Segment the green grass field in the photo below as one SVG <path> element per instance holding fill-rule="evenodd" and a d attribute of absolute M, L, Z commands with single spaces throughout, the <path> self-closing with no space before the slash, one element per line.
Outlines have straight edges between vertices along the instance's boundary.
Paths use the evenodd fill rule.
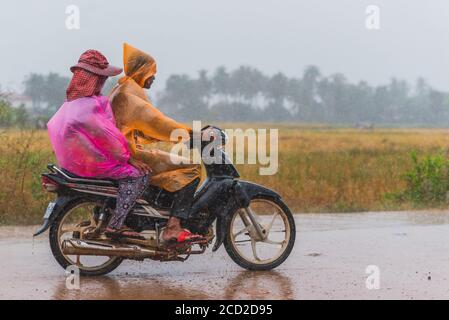
<path fill-rule="evenodd" d="M 412 208 L 412 204 L 405 202 L 393 202 L 386 199 L 386 194 L 403 190 L 406 186 L 403 174 L 413 166 L 410 154 L 412 150 L 418 151 L 418 155 L 435 153 L 449 146 L 449 130 L 437 129 L 386 129 L 366 130 L 319 127 L 301 127 L 293 125 L 261 124 L 244 124 L 242 128 L 279 128 L 279 169 L 276 175 L 268 176 L 259 176 L 257 165 L 237 165 L 243 179 L 250 180 L 265 185 L 279 192 L 295 212 L 339 212 L 377 210 L 396 210 Z M 42 191 L 40 184 L 40 174 L 46 170 L 46 163 L 55 162 L 46 131 L 26 131 L 8 130 L 0 133 L 0 224 L 30 224 L 39 223 L 46 206 L 53 196 Z M 232 124 L 233 129 L 240 126 Z M 225 124 L 220 127 L 232 127 Z"/>

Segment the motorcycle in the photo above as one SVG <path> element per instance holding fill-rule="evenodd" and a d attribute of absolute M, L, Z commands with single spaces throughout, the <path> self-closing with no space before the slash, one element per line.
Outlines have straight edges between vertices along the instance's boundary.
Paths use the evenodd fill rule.
<path fill-rule="evenodd" d="M 296 232 L 294 218 L 288 207 L 277 193 L 263 186 L 239 179 L 240 175 L 235 167 L 230 161 L 224 147 L 227 141 L 226 133 L 217 127 L 207 126 L 201 130 L 214 130 L 221 147 L 212 151 L 212 155 L 222 159 L 220 163 L 204 163 L 206 177 L 196 190 L 189 217 L 182 226 L 207 238 L 205 242 L 193 244 L 185 243 L 169 247 L 160 241 L 160 235 L 168 220 L 175 193 L 150 185 L 138 200 L 126 219 L 125 224 L 141 234 L 146 240 L 126 238 L 122 241 L 112 240 L 103 234 L 109 220 L 114 211 L 117 194 L 117 182 L 113 180 L 85 178 L 77 176 L 52 164 L 47 165 L 49 172 L 42 174 L 42 186 L 47 192 L 56 193 L 56 200 L 49 203 L 43 218 L 43 224 L 34 236 L 39 235 L 49 229 L 50 248 L 55 259 L 64 269 L 75 264 L 79 269 L 81 275 L 90 276 L 104 275 L 116 269 L 124 259 L 140 260 L 149 259 L 159 261 L 184 261 L 194 254 L 203 254 L 214 239 L 213 253 L 223 244 L 230 258 L 241 267 L 251 270 L 270 270 L 282 264 L 290 254 L 294 245 Z M 209 143 L 202 140 L 198 147 L 201 155 Z M 190 148 L 194 147 L 190 141 Z"/>

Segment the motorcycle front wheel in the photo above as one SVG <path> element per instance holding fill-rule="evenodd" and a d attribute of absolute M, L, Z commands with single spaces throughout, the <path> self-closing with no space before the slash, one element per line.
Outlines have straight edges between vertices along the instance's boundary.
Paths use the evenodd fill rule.
<path fill-rule="evenodd" d="M 243 268 L 250 270 L 270 270 L 275 268 L 281 264 L 287 259 L 291 252 L 295 242 L 296 230 L 294 218 L 291 212 L 285 203 L 280 199 L 276 197 L 266 196 L 257 196 L 251 200 L 249 207 L 250 212 L 253 216 L 252 220 L 248 215 L 248 211 L 244 209 L 239 209 L 232 214 L 230 221 L 227 227 L 227 234 L 224 243 L 227 252 L 233 261 Z M 258 233 L 253 223 L 254 219 L 259 224 L 260 229 L 264 230 L 263 237 Z"/>

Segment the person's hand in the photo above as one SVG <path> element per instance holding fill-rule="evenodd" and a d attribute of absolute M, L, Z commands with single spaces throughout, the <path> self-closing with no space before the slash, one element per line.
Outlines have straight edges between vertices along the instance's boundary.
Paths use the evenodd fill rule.
<path fill-rule="evenodd" d="M 146 174 L 151 173 L 152 171 L 150 167 L 150 166 L 145 163 L 141 161 L 136 159 L 130 158 L 129 160 L 129 164 L 130 164 L 136 168 L 140 171 Z"/>
<path fill-rule="evenodd" d="M 205 141 L 213 141 L 217 139 L 219 135 L 218 130 L 214 128 L 207 128 L 207 129 L 202 131 L 202 140 Z"/>

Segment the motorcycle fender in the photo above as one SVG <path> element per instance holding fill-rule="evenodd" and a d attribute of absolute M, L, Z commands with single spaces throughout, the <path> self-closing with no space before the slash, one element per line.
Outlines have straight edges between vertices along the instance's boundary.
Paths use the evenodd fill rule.
<path fill-rule="evenodd" d="M 57 198 L 53 209 L 49 217 L 44 219 L 43 223 L 33 236 L 37 236 L 41 234 L 46 231 L 57 217 L 61 214 L 62 210 L 66 205 L 67 204 L 77 198 L 73 197 L 67 196 L 62 196 Z"/>
<path fill-rule="evenodd" d="M 252 182 L 241 180 L 239 180 L 236 185 L 234 194 L 239 195 L 243 194 L 243 197 L 247 198 L 248 202 L 249 201 L 252 199 L 257 196 L 269 196 L 277 198 L 282 198 L 279 194 L 272 190 L 261 185 Z M 249 205 L 249 202 L 247 203 L 243 203 L 241 204 L 246 204 L 246 206 L 242 206 L 240 207 L 245 207 Z M 238 202 L 242 201 L 244 202 L 243 198 L 242 200 L 237 200 Z"/>

